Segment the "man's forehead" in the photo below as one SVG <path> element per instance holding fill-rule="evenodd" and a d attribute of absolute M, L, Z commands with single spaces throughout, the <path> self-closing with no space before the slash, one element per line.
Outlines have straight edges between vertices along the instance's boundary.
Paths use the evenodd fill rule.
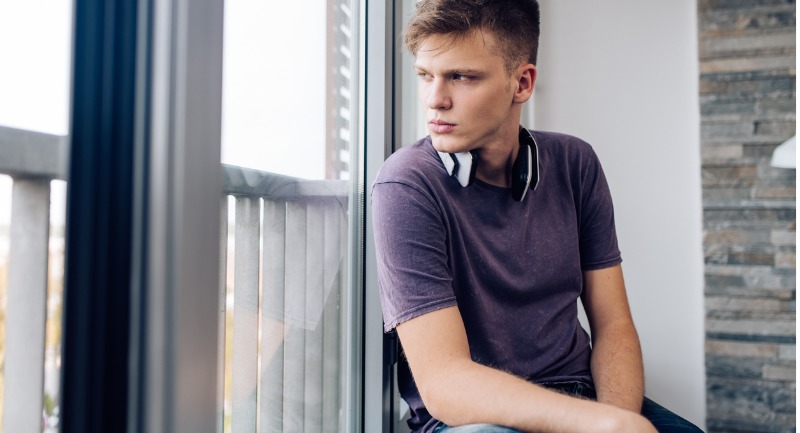
<path fill-rule="evenodd" d="M 471 48 L 476 48 L 480 47 L 485 49 L 492 50 L 495 41 L 491 32 L 476 29 L 463 33 L 432 34 L 425 38 L 420 45 L 417 55 L 423 51 L 429 52 L 433 55 L 437 55 L 455 49 L 467 47 Z"/>
<path fill-rule="evenodd" d="M 495 48 L 493 39 L 490 33 L 473 31 L 466 34 L 439 34 L 431 35 L 422 42 L 416 54 L 415 67 L 424 67 L 430 62 L 445 58 L 450 62 L 449 69 L 477 69 L 481 64 L 485 69 L 487 61 L 492 63 L 496 61 L 502 63 L 503 59 L 499 52 Z"/>

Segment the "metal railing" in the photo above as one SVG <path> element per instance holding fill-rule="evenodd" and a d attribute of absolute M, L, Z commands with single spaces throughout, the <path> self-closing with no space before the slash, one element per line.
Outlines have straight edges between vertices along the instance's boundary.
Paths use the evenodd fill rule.
<path fill-rule="evenodd" d="M 231 431 L 284 432 L 338 432 L 346 390 L 346 337 L 349 309 L 343 307 L 347 297 L 348 181 L 309 181 L 223 164 L 224 182 L 220 209 L 223 223 L 219 234 L 222 253 L 220 291 L 220 308 L 227 311 L 220 323 L 220 366 L 228 366 L 230 400 L 225 403 Z M 12 176 L 13 183 L 7 291 L 4 380 L 3 432 L 42 432 L 42 424 L 50 194 L 50 180 L 67 178 L 67 138 L 0 126 L 0 174 Z M 223 398 L 226 371 L 219 371 L 219 399 Z M 229 226 L 229 196 L 235 203 L 233 224 Z"/>
<path fill-rule="evenodd" d="M 42 432 L 43 404 L 48 261 L 50 226 L 50 180 L 66 178 L 67 154 L 66 137 L 8 128 L 0 126 L 0 174 L 10 175 L 13 179 L 11 223 L 9 233 L 9 257 L 6 290 L 4 359 L 3 432 Z"/>
<path fill-rule="evenodd" d="M 235 197 L 234 254 L 233 291 L 232 432 L 254 431 L 258 420 L 260 432 L 337 432 L 345 383 L 341 382 L 341 370 L 345 363 L 342 330 L 347 329 L 347 309 L 340 307 L 345 279 L 348 221 L 348 181 L 307 181 L 235 167 L 226 166 L 224 172 L 225 193 Z M 261 269 L 261 288 L 259 292 L 259 265 Z M 224 212 L 222 221 L 228 221 Z"/>

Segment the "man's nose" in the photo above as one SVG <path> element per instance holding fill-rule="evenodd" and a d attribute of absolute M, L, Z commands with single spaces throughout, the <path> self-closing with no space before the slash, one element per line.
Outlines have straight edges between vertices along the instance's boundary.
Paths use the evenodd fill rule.
<path fill-rule="evenodd" d="M 430 84 L 428 88 L 426 102 L 428 108 L 433 109 L 449 109 L 452 104 L 451 99 L 444 80 L 440 79 L 434 79 Z"/>

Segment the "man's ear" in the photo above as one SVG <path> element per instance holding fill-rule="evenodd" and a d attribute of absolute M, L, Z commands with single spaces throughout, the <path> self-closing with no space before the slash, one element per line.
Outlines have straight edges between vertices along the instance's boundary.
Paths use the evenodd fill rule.
<path fill-rule="evenodd" d="M 518 67 L 514 75 L 515 83 L 514 103 L 523 103 L 531 98 L 537 74 L 536 67 L 532 64 L 523 64 Z"/>

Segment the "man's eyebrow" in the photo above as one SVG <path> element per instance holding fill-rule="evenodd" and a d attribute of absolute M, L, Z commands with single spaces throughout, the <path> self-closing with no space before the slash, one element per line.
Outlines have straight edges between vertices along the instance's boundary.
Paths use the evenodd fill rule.
<path fill-rule="evenodd" d="M 476 69 L 466 68 L 453 67 L 455 68 L 449 68 L 443 71 L 443 75 L 456 75 L 454 74 L 463 75 L 480 75 L 484 72 Z M 419 65 L 415 64 L 414 66 L 415 70 L 425 72 L 429 72 L 427 69 Z"/>

